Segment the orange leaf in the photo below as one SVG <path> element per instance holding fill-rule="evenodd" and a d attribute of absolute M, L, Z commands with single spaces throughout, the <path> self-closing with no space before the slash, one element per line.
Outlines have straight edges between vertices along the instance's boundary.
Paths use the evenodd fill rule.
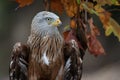
<path fill-rule="evenodd" d="M 19 3 L 19 7 L 22 7 L 27 6 L 33 3 L 33 0 L 16 0 L 17 3 Z"/>
<path fill-rule="evenodd" d="M 99 13 L 98 15 L 100 19 L 104 26 L 104 29 L 106 29 L 106 25 L 109 25 L 110 17 L 111 17 L 111 13 L 110 13 L 102 8 L 103 7 L 97 6 L 95 6 L 95 10 Z"/>
<path fill-rule="evenodd" d="M 66 12 L 69 17 L 73 17 L 74 15 L 75 14 L 71 11 L 66 9 Z"/>
<path fill-rule="evenodd" d="M 108 23 L 110 19 L 111 14 L 109 12 L 105 11 L 103 13 L 99 14 L 99 17 L 100 19 L 103 24 L 104 25 L 108 25 Z M 106 26 L 104 26 L 105 28 L 106 30 Z"/>
<path fill-rule="evenodd" d="M 75 28 L 76 28 L 76 24 L 75 20 L 72 19 L 70 22 L 70 27 Z"/>
<path fill-rule="evenodd" d="M 67 32 L 63 32 L 64 39 L 66 40 L 66 38 L 67 38 L 70 31 L 65 31 Z"/>
<path fill-rule="evenodd" d="M 77 13 L 78 8 L 77 5 L 77 1 L 75 0 L 61 0 L 61 2 L 63 5 L 68 16 L 71 17 L 75 16 Z"/>
<path fill-rule="evenodd" d="M 56 11 L 61 14 L 63 12 L 63 8 L 62 4 L 60 0 L 51 0 L 50 7 L 53 11 Z"/>

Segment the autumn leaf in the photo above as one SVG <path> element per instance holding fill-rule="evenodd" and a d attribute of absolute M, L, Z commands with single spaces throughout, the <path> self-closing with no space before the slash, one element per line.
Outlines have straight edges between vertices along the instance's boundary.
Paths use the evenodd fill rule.
<path fill-rule="evenodd" d="M 102 6 L 97 5 L 93 8 L 97 11 L 95 12 L 98 12 L 97 16 L 99 17 L 101 21 L 104 26 L 103 25 L 104 29 L 108 29 L 107 28 L 109 24 L 109 21 L 111 16 L 112 15 L 101 7 Z"/>
<path fill-rule="evenodd" d="M 105 32 L 106 37 L 107 36 L 111 35 L 111 34 L 113 31 L 110 25 L 109 28 L 108 26 Z"/>
<path fill-rule="evenodd" d="M 62 4 L 60 0 L 51 0 L 50 2 L 50 6 L 51 10 L 55 11 L 61 14 L 63 12 L 63 8 Z"/>
<path fill-rule="evenodd" d="M 76 28 L 77 27 L 76 22 L 75 20 L 71 19 L 70 22 L 70 27 L 72 28 Z"/>
<path fill-rule="evenodd" d="M 19 2 L 19 7 L 22 7 L 27 6 L 33 3 L 33 0 L 15 0 L 18 4 Z"/>
<path fill-rule="evenodd" d="M 81 4 L 83 8 L 89 12 L 89 13 L 98 15 L 99 14 L 95 11 L 92 3 L 88 2 L 89 3 L 83 3 Z"/>
<path fill-rule="evenodd" d="M 118 2 L 118 0 L 111 0 L 112 4 L 117 4 Z"/>
<path fill-rule="evenodd" d="M 95 26 L 92 18 L 91 17 L 88 21 L 90 27 L 91 33 L 97 36 L 101 34 L 100 33 L 99 29 Z"/>
<path fill-rule="evenodd" d="M 104 49 L 99 41 L 100 40 L 97 40 L 96 36 L 92 34 L 89 34 L 88 37 L 88 48 L 89 52 L 95 56 L 102 55 L 100 54 L 105 54 L 105 53 Z"/>
<path fill-rule="evenodd" d="M 75 0 L 61 0 L 62 3 L 66 12 L 69 17 L 72 17 L 76 15 L 77 13 L 78 8 L 77 3 L 77 1 Z"/>
<path fill-rule="evenodd" d="M 111 30 L 110 31 L 112 34 L 113 31 L 113 33 L 118 39 L 120 42 L 120 25 L 112 18 L 110 18 L 108 25 L 109 23 L 108 27 L 109 26 Z M 109 32 L 107 32 L 109 28 L 107 28 L 106 31 L 106 36 L 108 33 Z M 109 37 L 110 34 L 108 35 Z"/>
<path fill-rule="evenodd" d="M 111 15 L 109 12 L 105 11 L 102 12 L 98 14 L 98 15 L 100 19 L 103 24 L 105 29 L 106 29 L 107 25 L 109 25 L 109 22 Z"/>
<path fill-rule="evenodd" d="M 119 0 L 94 0 L 92 1 L 96 1 L 98 5 L 103 6 L 106 4 L 111 5 L 119 5 L 119 1 L 118 3 Z"/>
<path fill-rule="evenodd" d="M 91 17 L 88 21 L 90 28 L 91 31 L 89 31 L 91 32 L 86 35 L 87 36 L 88 44 L 88 49 L 90 53 L 96 56 L 100 55 L 105 53 L 104 49 L 99 41 L 96 37 L 96 36 L 100 35 L 100 33 L 97 27 L 94 25 L 93 20 Z"/>
<path fill-rule="evenodd" d="M 77 0 L 77 3 L 80 4 L 80 0 Z"/>
<path fill-rule="evenodd" d="M 117 37 L 120 42 L 120 25 L 112 18 L 110 13 L 106 11 L 102 8 L 97 6 L 96 8 L 95 8 L 98 13 L 98 15 L 102 23 L 105 30 L 105 35 L 108 36 L 112 33 Z"/>
<path fill-rule="evenodd" d="M 66 40 L 70 31 L 67 31 L 63 32 L 64 41 L 65 40 Z"/>

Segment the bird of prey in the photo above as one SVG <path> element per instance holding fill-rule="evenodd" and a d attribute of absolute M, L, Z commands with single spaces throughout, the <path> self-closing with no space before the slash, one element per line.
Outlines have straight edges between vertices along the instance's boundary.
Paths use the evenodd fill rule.
<path fill-rule="evenodd" d="M 72 38 L 70 38 L 67 42 L 60 33 L 58 29 L 58 25 L 59 26 L 62 24 L 61 21 L 57 15 L 51 12 L 45 11 L 41 11 L 43 12 L 40 12 L 33 18 L 31 26 L 31 32 L 29 37 L 28 38 L 27 44 L 23 44 L 20 42 L 18 42 L 14 45 L 10 63 L 9 70 L 9 79 L 12 80 L 80 80 L 81 76 L 81 72 L 82 60 L 80 55 L 81 53 L 77 43 L 76 39 Z"/>

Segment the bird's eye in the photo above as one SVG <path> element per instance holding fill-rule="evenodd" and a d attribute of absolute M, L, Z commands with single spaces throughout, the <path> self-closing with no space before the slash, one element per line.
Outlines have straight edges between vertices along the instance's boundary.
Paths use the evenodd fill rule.
<path fill-rule="evenodd" d="M 47 18 L 47 20 L 50 20 L 50 18 Z"/>
<path fill-rule="evenodd" d="M 45 19 L 48 24 L 50 25 L 53 21 L 55 19 L 48 17 L 45 18 Z"/>
<path fill-rule="evenodd" d="M 51 21 L 53 19 L 49 17 L 45 19 L 48 21 Z"/>

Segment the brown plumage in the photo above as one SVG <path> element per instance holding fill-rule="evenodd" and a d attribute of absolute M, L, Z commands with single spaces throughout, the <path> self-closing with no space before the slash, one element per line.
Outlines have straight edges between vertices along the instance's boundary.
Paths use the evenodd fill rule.
<path fill-rule="evenodd" d="M 82 48 L 81 44 L 78 39 L 76 35 L 76 34 L 75 30 L 72 29 L 66 33 L 68 34 L 64 36 L 66 36 L 65 40 L 64 51 L 65 64 L 64 71 L 64 80 L 81 80 L 82 74 L 82 64 L 83 60 L 82 62 L 84 51 L 83 46 Z"/>
<path fill-rule="evenodd" d="M 11 60 L 9 68 L 9 79 L 12 80 L 27 80 L 27 75 L 29 74 L 27 74 L 28 60 L 29 55 L 30 51 L 30 49 L 28 45 L 25 45 L 19 42 L 15 44 L 13 48 L 12 57 L 11 55 Z"/>
<path fill-rule="evenodd" d="M 38 80 L 36 79 L 45 80 L 55 80 L 56 76 L 57 76 L 60 69 L 61 68 L 63 67 L 63 52 L 62 48 L 63 46 L 63 42 L 59 36 L 60 35 L 56 35 L 57 37 L 58 38 L 46 36 L 45 37 L 41 37 L 34 34 L 33 36 L 33 33 L 30 37 L 30 41 L 31 40 L 29 44 L 31 47 L 31 51 L 29 66 L 29 76 L 32 76 L 28 79 L 31 80 Z M 45 63 L 43 58 L 45 58 L 46 56 L 49 60 L 48 64 L 47 62 L 46 61 Z M 34 36 L 36 37 L 33 37 Z M 36 39 L 33 39 L 34 38 Z"/>
<path fill-rule="evenodd" d="M 82 61 L 80 55 L 79 46 L 75 39 L 71 39 L 70 41 L 66 42 L 65 42 L 63 38 L 59 32 L 57 28 L 61 23 L 58 16 L 53 13 L 45 11 L 42 11 L 35 16 L 32 22 L 31 29 L 31 33 L 28 39 L 27 44 L 28 45 L 24 45 L 21 43 L 16 43 L 15 47 L 13 48 L 13 52 L 10 64 L 10 69 L 9 73 L 10 77 L 10 80 L 80 80 L 81 72 L 81 67 Z"/>

